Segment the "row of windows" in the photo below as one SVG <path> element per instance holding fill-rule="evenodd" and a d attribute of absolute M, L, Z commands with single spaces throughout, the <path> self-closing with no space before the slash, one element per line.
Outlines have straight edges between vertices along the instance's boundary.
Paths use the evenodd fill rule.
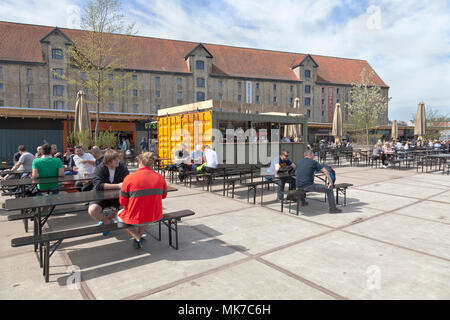
<path fill-rule="evenodd" d="M 323 86 L 322 88 L 322 94 L 326 93 L 325 92 L 325 88 Z M 339 88 L 336 88 L 336 94 L 339 94 L 340 90 L 339 92 Z"/>

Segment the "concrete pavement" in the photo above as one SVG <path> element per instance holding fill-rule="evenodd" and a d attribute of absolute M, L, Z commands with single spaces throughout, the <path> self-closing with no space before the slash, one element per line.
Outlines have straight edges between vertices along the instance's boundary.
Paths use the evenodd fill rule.
<path fill-rule="evenodd" d="M 191 188 L 175 185 L 180 191 L 170 193 L 163 203 L 166 212 L 187 209 L 195 211 L 197 215 L 185 218 L 179 227 L 179 251 L 168 247 L 167 232 L 163 227 L 162 241 L 158 242 L 148 235 L 144 249 L 134 250 L 130 238 L 125 232 L 116 232 L 107 237 L 96 235 L 66 240 L 51 258 L 50 283 L 45 283 L 32 247 L 10 248 L 11 238 L 25 236 L 22 221 L 8 222 L 5 216 L 0 216 L 0 299 L 275 299 L 450 299 L 450 177 L 441 173 L 418 173 L 414 170 L 375 169 L 362 167 L 336 167 L 338 183 L 348 182 L 355 184 L 347 192 L 347 205 L 341 214 L 329 214 L 322 194 L 308 194 L 309 206 L 300 208 L 301 216 L 289 214 L 287 208 L 281 213 L 273 190 L 265 191 L 263 207 L 258 196 L 256 205 L 247 203 L 247 191 L 245 187 L 237 190 L 235 199 L 223 197 L 218 183 L 213 193 L 203 192 L 201 186 Z M 51 217 L 46 230 L 54 231 L 69 227 L 96 225 L 86 214 Z M 147 231 L 156 235 L 157 225 L 152 225 Z"/>

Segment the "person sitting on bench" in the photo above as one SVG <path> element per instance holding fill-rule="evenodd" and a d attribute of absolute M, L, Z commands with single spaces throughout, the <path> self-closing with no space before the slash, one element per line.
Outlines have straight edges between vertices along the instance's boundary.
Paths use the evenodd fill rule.
<path fill-rule="evenodd" d="M 119 199 L 120 203 L 124 208 L 118 212 L 116 217 L 119 228 L 124 224 L 132 225 L 134 227 L 125 229 L 134 239 L 133 245 L 137 249 L 141 249 L 146 239 L 142 235 L 148 224 L 159 220 L 163 217 L 162 208 L 162 199 L 165 199 L 167 195 L 167 184 L 163 176 L 155 172 L 151 168 L 154 161 L 154 155 L 150 152 L 146 152 L 138 155 L 138 163 L 139 169 L 126 177 L 122 185 Z"/>
<path fill-rule="evenodd" d="M 273 175 L 274 177 L 272 181 L 277 185 L 277 200 L 281 201 L 283 198 L 282 192 L 284 191 L 284 187 L 286 183 L 289 183 L 289 190 L 295 189 L 295 180 L 292 176 L 278 177 L 281 173 L 285 174 L 289 174 L 289 172 L 296 169 L 296 165 L 289 159 L 289 152 L 285 150 L 282 150 L 281 154 L 272 160 L 271 165 L 267 171 L 268 175 Z"/>
<path fill-rule="evenodd" d="M 23 144 L 18 147 L 18 151 L 19 157 L 17 161 L 11 169 L 11 171 L 16 171 L 16 169 L 18 173 L 14 173 L 7 175 L 2 178 L 3 180 L 12 179 L 27 178 L 31 175 L 27 172 L 32 170 L 32 164 L 35 158 L 31 153 L 27 152 L 26 148 Z"/>
<path fill-rule="evenodd" d="M 96 167 L 93 179 L 92 180 L 94 190 L 112 190 L 114 189 L 119 190 L 125 177 L 129 175 L 129 172 L 126 166 L 120 162 L 120 157 L 119 153 L 113 150 L 108 150 L 103 157 L 103 161 L 100 165 Z M 99 222 L 99 225 L 108 224 L 112 223 L 112 219 L 116 214 L 107 217 L 103 211 L 106 207 L 114 207 L 118 210 L 120 206 L 119 199 L 111 199 L 113 200 L 95 201 L 89 203 L 88 212 L 91 217 Z M 108 232 L 104 232 L 103 235 L 108 235 Z"/>
<path fill-rule="evenodd" d="M 187 177 L 186 170 L 187 172 L 190 168 L 190 155 L 187 151 L 186 149 L 186 145 L 182 144 L 181 143 L 180 149 L 175 152 L 175 160 L 176 168 L 179 173 L 178 177 L 179 177 L 180 182 L 184 182 L 182 181 Z"/>
<path fill-rule="evenodd" d="M 326 193 L 329 206 L 329 213 L 339 213 L 343 211 L 339 209 L 336 206 L 335 200 L 333 192 L 333 183 L 329 173 L 320 163 L 314 160 L 314 153 L 310 150 L 306 150 L 304 153 L 304 159 L 298 161 L 296 165 L 297 169 L 296 178 L 296 185 L 297 189 L 302 189 L 306 192 L 310 191 L 315 192 Z M 314 175 L 315 171 L 321 171 L 327 177 L 328 185 L 314 184 Z M 301 205 L 303 206 L 307 205 L 304 193 L 300 194 Z"/>
<path fill-rule="evenodd" d="M 216 151 L 212 149 L 210 145 L 205 145 L 204 150 L 203 159 L 206 164 L 204 168 L 207 173 L 213 173 L 217 167 L 218 165 L 218 160 Z"/>
<path fill-rule="evenodd" d="M 65 175 L 63 165 L 59 158 L 53 158 L 51 154 L 51 146 L 47 144 L 42 146 L 42 150 L 43 154 L 41 158 L 37 158 L 33 160 L 32 165 L 32 177 L 33 179 L 53 177 L 64 177 Z M 40 192 L 36 195 L 41 195 L 42 191 L 53 194 L 59 194 L 59 182 L 54 182 L 56 183 L 37 184 L 37 190 Z"/>

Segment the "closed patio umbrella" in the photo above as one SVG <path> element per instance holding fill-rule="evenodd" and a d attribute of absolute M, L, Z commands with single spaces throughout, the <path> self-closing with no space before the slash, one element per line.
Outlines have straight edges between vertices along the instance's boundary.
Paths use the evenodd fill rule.
<path fill-rule="evenodd" d="M 391 134 L 391 138 L 396 141 L 398 140 L 398 129 L 397 120 L 394 120 L 392 124 Z"/>
<path fill-rule="evenodd" d="M 91 123 L 90 118 L 89 111 L 85 102 L 84 103 L 85 98 L 85 94 L 81 89 L 77 94 L 76 104 L 75 109 L 75 115 L 74 132 L 81 132 L 88 131 L 89 135 L 90 137 L 91 135 Z"/>
<path fill-rule="evenodd" d="M 300 125 L 285 125 L 284 130 L 284 136 L 289 138 L 292 137 L 298 137 L 299 133 L 301 132 L 301 128 Z M 294 101 L 294 109 L 300 110 L 300 100 L 297 96 Z"/>
<path fill-rule="evenodd" d="M 423 137 L 426 133 L 426 123 L 425 106 L 423 102 L 419 102 L 417 113 L 416 117 L 415 122 L 414 134 L 418 136 L 418 140 L 422 142 L 423 141 Z"/>
<path fill-rule="evenodd" d="M 337 103 L 335 107 L 333 119 L 332 128 L 332 134 L 335 138 L 335 143 L 338 143 L 341 139 L 343 134 L 343 130 L 342 115 L 340 103 Z"/>

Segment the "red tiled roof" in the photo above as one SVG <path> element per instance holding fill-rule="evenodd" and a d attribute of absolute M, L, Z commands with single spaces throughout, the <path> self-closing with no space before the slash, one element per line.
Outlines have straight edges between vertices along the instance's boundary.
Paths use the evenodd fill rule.
<path fill-rule="evenodd" d="M 299 81 L 292 69 L 308 55 L 304 54 L 236 47 L 203 43 L 204 47 L 212 54 L 212 75 L 221 75 L 235 77 L 266 79 L 294 81 Z M 184 57 L 199 45 L 199 43 L 137 36 L 114 35 L 131 53 L 136 51 L 137 55 L 127 62 L 127 68 L 137 70 L 171 72 L 190 73 Z M 40 40 L 52 31 L 54 27 L 21 24 L 6 22 L 0 22 L 0 60 L 28 62 L 43 62 Z M 373 70 L 365 60 L 360 60 L 310 55 L 318 65 L 317 83 L 344 84 L 349 84 L 360 81 L 360 74 L 364 67 Z M 59 28 L 67 37 L 74 40 L 82 36 L 83 31 L 79 30 Z M 376 84 L 384 87 L 388 87 L 379 76 L 375 75 L 374 79 Z"/>

